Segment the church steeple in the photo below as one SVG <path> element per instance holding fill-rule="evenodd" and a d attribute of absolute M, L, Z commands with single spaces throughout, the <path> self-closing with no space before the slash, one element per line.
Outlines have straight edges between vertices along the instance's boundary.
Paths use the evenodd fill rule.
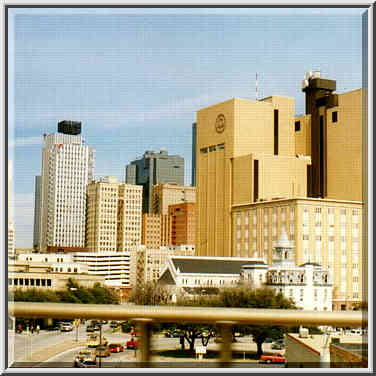
<path fill-rule="evenodd" d="M 294 248 L 293 243 L 293 242 L 288 239 L 288 236 L 285 227 L 283 227 L 281 233 L 281 235 L 279 239 L 275 244 L 273 255 L 273 263 L 274 265 L 281 264 L 285 265 L 290 264 L 294 265 L 295 264 L 293 248 Z"/>

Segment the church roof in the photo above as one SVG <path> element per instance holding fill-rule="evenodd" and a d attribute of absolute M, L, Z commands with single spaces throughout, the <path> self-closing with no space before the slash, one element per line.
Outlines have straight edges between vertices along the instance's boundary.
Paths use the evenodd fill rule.
<path fill-rule="evenodd" d="M 192 258 L 186 259 L 173 256 L 171 260 L 176 270 L 179 269 L 181 273 L 214 274 L 240 274 L 241 266 L 249 264 L 253 262 L 249 260 L 231 260 L 231 257 L 227 260 L 209 259 L 203 259 L 197 256 L 197 259 Z"/>
<path fill-rule="evenodd" d="M 170 269 L 166 269 L 165 271 L 160 277 L 158 281 L 162 283 L 163 284 L 171 285 L 175 285 L 176 284 L 175 281 L 172 276 L 171 273 Z"/>

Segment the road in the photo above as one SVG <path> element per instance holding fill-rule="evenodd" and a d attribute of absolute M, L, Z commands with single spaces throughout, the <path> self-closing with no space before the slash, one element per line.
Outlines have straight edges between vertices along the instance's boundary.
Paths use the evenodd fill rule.
<path fill-rule="evenodd" d="M 86 325 L 81 324 L 76 334 L 76 328 L 71 332 L 52 332 L 42 331 L 38 334 L 34 333 L 33 335 L 19 334 L 14 336 L 14 344 L 15 362 L 27 361 L 30 357 L 30 349 L 34 353 L 39 350 L 46 349 L 53 345 L 69 340 L 73 341 L 77 338 L 79 342 L 85 341 L 87 336 L 86 329 Z M 123 353 L 112 353 L 110 357 L 101 359 L 101 364 L 102 368 L 131 367 L 136 367 L 138 363 L 135 363 L 137 359 L 135 350 L 129 350 L 125 349 Z M 73 367 L 73 360 L 78 351 L 84 347 L 78 346 L 74 348 L 52 357 L 47 361 L 36 365 L 39 367 L 44 367 L 69 368 Z M 180 349 L 181 347 L 179 338 L 166 338 L 161 335 L 153 335 L 151 345 L 153 350 L 167 350 Z M 109 342 L 119 342 L 124 345 L 126 341 L 130 339 L 130 335 L 119 330 L 115 332 L 107 324 L 102 326 L 102 332 Z M 178 369 L 181 365 L 176 362 L 186 361 L 188 366 L 197 366 L 196 360 L 170 358 L 153 356 L 153 361 L 159 362 L 160 366 L 167 366 L 172 367 L 174 363 Z M 237 338 L 237 343 L 233 344 L 233 349 L 240 352 L 245 351 L 256 350 L 256 344 L 252 343 L 249 337 Z M 260 365 L 248 359 L 249 366 L 256 367 L 282 367 L 279 365 Z M 215 344 L 212 338 L 207 348 L 209 350 L 220 350 L 220 344 Z M 205 360 L 200 362 L 200 367 L 204 366 L 215 365 L 209 360 Z M 264 344 L 263 349 L 270 352 L 270 344 Z M 196 346 L 201 344 L 201 340 L 197 339 Z"/>

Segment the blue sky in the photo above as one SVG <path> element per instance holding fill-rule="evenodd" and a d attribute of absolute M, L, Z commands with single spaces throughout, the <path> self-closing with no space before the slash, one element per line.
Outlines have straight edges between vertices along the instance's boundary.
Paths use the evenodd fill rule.
<path fill-rule="evenodd" d="M 314 69 L 321 70 L 323 76 L 337 80 L 337 93 L 361 87 L 362 68 L 361 29 L 361 9 L 300 9 L 280 10 L 245 9 L 217 10 L 112 9 L 76 10 L 66 9 L 42 10 L 12 10 L 9 26 L 9 110 L 9 158 L 14 162 L 14 218 L 16 226 L 16 247 L 32 247 L 34 207 L 34 179 L 41 171 L 42 134 L 56 132 L 58 120 L 81 120 L 83 127 L 83 135 L 87 144 L 95 148 L 95 176 L 115 175 L 124 180 L 125 165 L 148 150 L 166 147 L 170 154 L 179 154 L 185 157 L 186 185 L 191 182 L 191 126 L 199 109 L 233 97 L 255 99 L 255 72 L 259 74 L 259 96 L 284 95 L 296 98 L 296 114 L 304 113 L 304 97 L 300 88 L 305 72 Z"/>

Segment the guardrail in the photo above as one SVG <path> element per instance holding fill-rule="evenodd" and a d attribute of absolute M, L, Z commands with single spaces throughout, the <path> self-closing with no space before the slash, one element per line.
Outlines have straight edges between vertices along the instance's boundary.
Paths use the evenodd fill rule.
<path fill-rule="evenodd" d="M 150 362 L 151 326 L 153 322 L 207 323 L 214 324 L 220 327 L 220 333 L 223 339 L 221 349 L 220 364 L 227 364 L 232 361 L 231 343 L 232 339 L 232 326 L 237 324 L 262 325 L 270 325 L 317 326 L 315 325 L 342 327 L 363 327 L 368 326 L 368 317 L 366 313 L 361 311 L 314 311 L 270 309 L 223 308 L 160 306 L 110 305 L 52 303 L 9 302 L 8 311 L 10 316 L 27 318 L 96 319 L 123 320 L 131 319 L 137 323 L 138 330 L 141 334 L 140 343 L 139 362 Z"/>

